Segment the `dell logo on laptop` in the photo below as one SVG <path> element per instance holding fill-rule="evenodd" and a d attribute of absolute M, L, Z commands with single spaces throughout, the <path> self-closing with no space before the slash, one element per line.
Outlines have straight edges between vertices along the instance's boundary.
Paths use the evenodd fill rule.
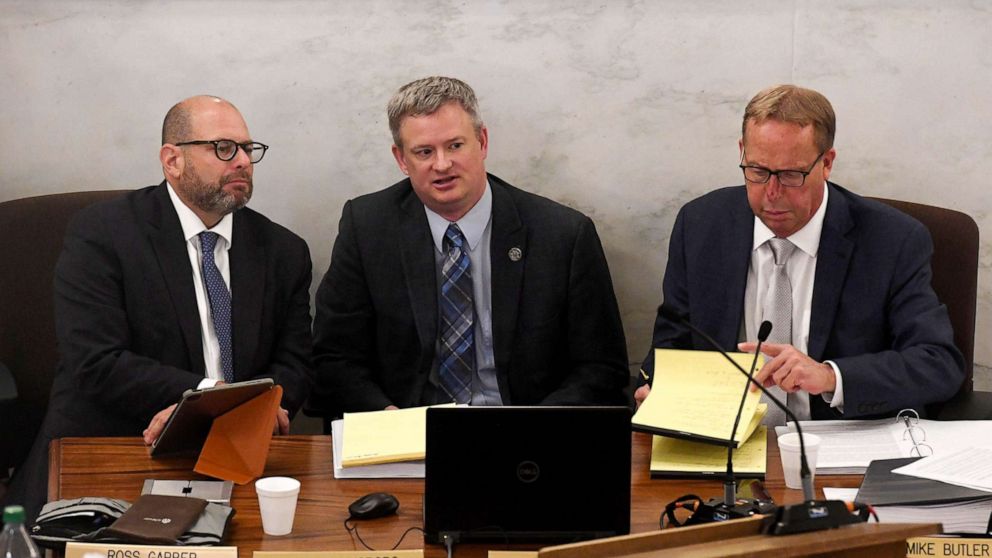
<path fill-rule="evenodd" d="M 540 467 L 534 461 L 523 461 L 517 465 L 517 476 L 519 480 L 525 483 L 531 483 L 537 480 L 540 475 Z"/>

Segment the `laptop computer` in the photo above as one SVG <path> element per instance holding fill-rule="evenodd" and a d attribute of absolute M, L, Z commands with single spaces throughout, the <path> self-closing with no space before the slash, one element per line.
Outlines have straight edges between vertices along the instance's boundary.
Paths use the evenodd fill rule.
<path fill-rule="evenodd" d="M 515 542 L 564 542 L 627 534 L 630 528 L 631 450 L 630 410 L 625 407 L 453 407 L 427 409 L 424 515 L 425 542 L 434 543 L 474 541 Z"/>

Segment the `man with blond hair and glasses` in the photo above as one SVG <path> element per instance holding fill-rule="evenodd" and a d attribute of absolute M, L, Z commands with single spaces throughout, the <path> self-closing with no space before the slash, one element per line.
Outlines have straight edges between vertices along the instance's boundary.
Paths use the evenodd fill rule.
<path fill-rule="evenodd" d="M 316 294 L 314 361 L 316 372 L 316 404 L 328 411 L 364 411 L 452 402 L 480 405 L 543 405 L 622 404 L 628 377 L 624 336 L 606 259 L 592 220 L 574 210 L 514 187 L 485 170 L 488 136 L 473 89 L 458 79 L 431 76 L 403 86 L 387 104 L 393 156 L 407 178 L 386 189 L 351 200 L 343 208 L 330 266 Z"/>
<path fill-rule="evenodd" d="M 239 111 L 228 101 L 212 96 L 194 96 L 175 105 L 165 117 L 159 154 L 165 181 L 81 210 L 70 223 L 55 271 L 55 319 L 60 358 L 46 418 L 27 462 L 16 472 L 7 502 L 23 503 L 32 519 L 46 496 L 49 440 L 81 436 L 143 436 L 147 445 L 156 441 L 176 403 L 186 390 L 266 377 L 283 387 L 283 398 L 275 420 L 280 433 L 288 433 L 290 417 L 308 396 L 310 385 L 310 306 L 311 262 L 308 247 L 301 238 L 246 206 L 253 192 L 253 171 L 269 147 L 253 140 Z"/>
<path fill-rule="evenodd" d="M 932 240 L 923 224 L 883 204 L 866 199 L 828 181 L 835 162 L 835 116 L 829 101 L 816 91 L 788 84 L 762 90 L 746 105 L 739 148 L 745 185 L 716 190 L 686 204 L 677 216 L 670 242 L 669 257 L 663 284 L 664 305 L 714 337 L 722 348 L 754 351 L 759 325 L 767 319 L 773 326 L 768 342 L 761 347 L 767 361 L 754 378 L 776 392 L 801 419 L 873 418 L 951 398 L 964 379 L 963 358 L 954 344 L 948 314 L 931 289 Z M 712 350 L 683 325 L 658 314 L 651 347 Z M 770 406 L 766 423 L 783 424 L 785 414 Z M 643 364 L 645 375 L 652 379 L 655 363 L 652 348 Z M 648 396 L 650 381 L 634 392 L 638 402 Z"/>

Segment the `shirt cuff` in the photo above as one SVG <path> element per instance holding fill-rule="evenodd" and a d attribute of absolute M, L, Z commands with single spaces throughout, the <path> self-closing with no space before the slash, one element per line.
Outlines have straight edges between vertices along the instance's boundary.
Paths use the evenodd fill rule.
<path fill-rule="evenodd" d="M 828 360 L 824 363 L 830 365 L 833 371 L 835 379 L 835 390 L 832 392 L 823 392 L 821 396 L 825 402 L 829 404 L 831 408 L 837 408 L 842 414 L 844 411 L 843 404 L 844 406 L 843 382 L 841 373 L 835 362 Z"/>
<path fill-rule="evenodd" d="M 200 381 L 196 389 L 199 390 L 203 390 L 203 389 L 215 387 L 220 380 L 208 378 L 204 378 L 204 379 Z"/>

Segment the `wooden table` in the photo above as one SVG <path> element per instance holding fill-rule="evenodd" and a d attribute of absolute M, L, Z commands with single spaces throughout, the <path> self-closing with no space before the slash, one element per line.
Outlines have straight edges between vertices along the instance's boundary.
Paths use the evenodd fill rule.
<path fill-rule="evenodd" d="M 252 484 L 235 487 L 232 503 L 237 512 L 230 529 L 228 543 L 239 547 L 239 557 L 250 558 L 253 550 L 362 550 L 361 546 L 344 528 L 348 504 L 366 493 L 380 491 L 393 493 L 400 502 L 399 515 L 360 523 L 359 531 L 364 540 L 375 549 L 388 550 L 408 527 L 422 527 L 423 479 L 334 479 L 330 436 L 283 436 L 273 438 L 264 476 L 291 476 L 300 480 L 302 484 L 292 535 L 280 537 L 267 536 L 262 532 L 257 498 Z M 88 496 L 105 496 L 135 501 L 146 479 L 191 479 L 204 478 L 192 472 L 193 458 L 150 458 L 140 438 L 68 438 L 51 442 L 50 457 L 49 499 L 61 499 Z M 659 516 L 667 503 L 683 494 L 694 493 L 704 498 L 722 497 L 722 480 L 652 480 L 649 475 L 650 435 L 632 433 L 631 533 L 657 531 Z M 803 492 L 785 488 L 774 432 L 770 430 L 766 486 L 777 504 L 801 503 Z M 487 549 L 534 549 L 538 547 L 518 545 L 507 546 L 489 545 L 460 545 L 455 549 L 458 557 L 484 556 Z M 858 487 L 861 477 L 857 475 L 817 477 L 818 495 L 821 484 L 837 487 Z M 408 534 L 400 546 L 405 549 L 424 547 L 422 534 L 416 531 Z M 426 556 L 446 556 L 442 546 L 427 545 Z M 596 489 L 596 479 L 590 478 L 588 486 L 576 489 Z"/>

